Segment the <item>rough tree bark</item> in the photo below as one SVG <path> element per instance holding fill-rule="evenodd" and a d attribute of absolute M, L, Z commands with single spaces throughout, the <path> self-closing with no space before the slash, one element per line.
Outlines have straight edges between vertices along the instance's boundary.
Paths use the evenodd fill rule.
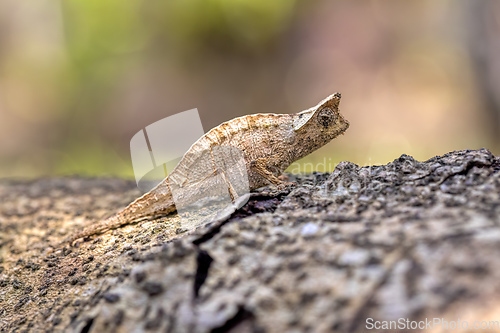
<path fill-rule="evenodd" d="M 118 229 L 70 248 L 51 250 L 48 245 L 63 239 L 70 231 L 117 211 L 139 194 L 133 183 L 115 179 L 64 178 L 29 181 L 0 181 L 0 331 L 147 332 L 285 332 L 358 332 L 364 330 L 367 318 L 382 320 L 437 318 L 466 321 L 498 320 L 500 284 L 500 159 L 483 150 L 453 152 L 421 163 L 405 155 L 384 166 L 362 167 L 343 161 L 332 174 L 316 173 L 295 177 L 296 187 L 279 192 L 267 187 L 254 194 L 247 204 L 226 219 L 190 232 L 172 228 L 177 219 L 175 215 Z"/>

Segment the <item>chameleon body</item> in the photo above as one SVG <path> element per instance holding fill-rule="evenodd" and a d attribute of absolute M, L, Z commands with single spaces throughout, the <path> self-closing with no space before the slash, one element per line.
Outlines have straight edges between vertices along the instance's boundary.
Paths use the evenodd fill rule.
<path fill-rule="evenodd" d="M 237 148 L 242 154 L 248 177 L 249 191 L 271 184 L 281 187 L 287 184 L 278 178 L 290 164 L 323 146 L 347 130 L 349 123 L 339 112 L 340 93 L 335 93 L 311 108 L 296 114 L 259 114 L 243 116 L 221 124 L 208 132 L 192 145 L 171 173 L 159 184 L 149 192 L 138 198 L 121 211 L 99 223 L 92 225 L 68 238 L 64 242 L 71 242 L 131 223 L 167 215 L 176 211 L 174 200 L 170 188 L 173 183 L 179 187 L 190 187 L 196 190 L 186 192 L 196 198 L 203 196 L 203 191 L 198 191 L 195 184 L 201 180 L 196 173 L 202 158 L 206 158 L 216 146 Z M 228 181 L 228 189 L 233 200 L 238 196 Z"/>

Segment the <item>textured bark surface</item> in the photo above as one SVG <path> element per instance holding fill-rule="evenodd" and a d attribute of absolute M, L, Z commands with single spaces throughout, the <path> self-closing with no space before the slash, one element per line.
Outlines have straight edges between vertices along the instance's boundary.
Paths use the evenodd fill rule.
<path fill-rule="evenodd" d="M 364 330 L 367 317 L 381 320 L 436 318 L 465 321 L 498 320 L 500 309 L 500 160 L 486 150 L 453 152 L 421 163 L 405 155 L 384 166 L 360 167 L 343 161 L 332 174 L 317 173 L 290 178 L 299 185 L 280 192 L 265 188 L 253 194 L 248 203 L 225 220 L 188 232 L 176 228 L 177 219 L 175 215 L 114 230 L 70 248 L 53 250 L 48 246 L 61 240 L 69 233 L 117 211 L 139 195 L 134 183 L 115 179 L 60 178 L 31 181 L 0 180 L 0 331 L 150 332 L 285 332 L 358 332 Z"/>

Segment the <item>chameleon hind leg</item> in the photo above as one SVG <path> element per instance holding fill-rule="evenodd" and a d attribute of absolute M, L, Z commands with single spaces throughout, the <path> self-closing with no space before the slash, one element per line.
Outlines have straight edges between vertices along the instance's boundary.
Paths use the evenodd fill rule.
<path fill-rule="evenodd" d="M 221 175 L 224 181 L 230 196 L 232 203 L 236 202 L 235 201 L 239 196 L 233 185 L 230 180 L 225 171 L 221 167 L 217 167 L 215 160 L 215 158 L 213 154 L 212 147 L 210 149 L 210 153 L 212 164 L 212 166 L 214 170 L 212 174 L 214 176 Z"/>
<path fill-rule="evenodd" d="M 232 202 L 234 203 L 236 199 L 240 198 L 239 197 L 239 196 L 233 185 L 227 176 L 227 174 L 221 169 L 219 168 L 215 171 L 220 174 L 221 174 L 224 180 L 226 185 Z"/>
<path fill-rule="evenodd" d="M 237 192 L 229 179 L 224 171 L 220 168 L 215 168 L 213 172 L 209 175 L 208 175 L 199 182 L 203 182 L 210 178 L 215 177 L 218 175 L 221 175 L 223 179 L 229 193 L 231 199 L 233 203 L 239 196 Z"/>
<path fill-rule="evenodd" d="M 199 153 L 198 152 L 197 163 L 193 168 L 187 170 L 186 174 L 176 175 L 174 183 L 173 192 L 181 193 L 185 192 L 186 195 L 194 196 L 198 200 L 204 196 L 223 196 L 228 193 L 232 202 L 234 202 L 240 196 L 232 183 L 228 174 L 224 169 L 225 165 L 218 165 L 217 161 L 211 148 Z M 223 188 L 220 187 L 222 184 Z"/>

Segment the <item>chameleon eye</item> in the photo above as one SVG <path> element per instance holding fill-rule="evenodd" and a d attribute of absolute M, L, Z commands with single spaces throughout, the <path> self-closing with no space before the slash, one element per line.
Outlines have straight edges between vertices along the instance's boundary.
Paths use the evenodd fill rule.
<path fill-rule="evenodd" d="M 333 111 L 329 108 L 323 108 L 323 109 L 319 111 L 317 118 L 318 123 L 325 128 L 330 126 L 335 120 L 335 115 Z"/>

